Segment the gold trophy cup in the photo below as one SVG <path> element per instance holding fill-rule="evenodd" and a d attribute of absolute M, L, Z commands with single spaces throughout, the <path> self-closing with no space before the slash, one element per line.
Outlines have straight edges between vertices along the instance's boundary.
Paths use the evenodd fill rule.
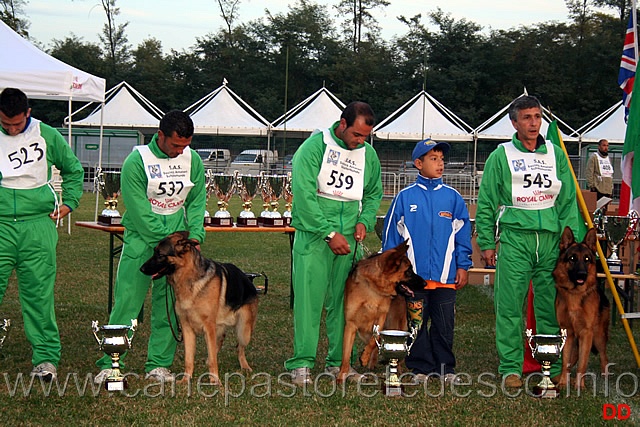
<path fill-rule="evenodd" d="M 252 207 L 252 201 L 255 197 L 258 191 L 260 183 L 260 179 L 258 176 L 246 175 L 237 175 L 237 181 L 238 193 L 243 203 L 242 205 L 244 210 L 240 213 L 236 220 L 238 226 L 247 227 L 258 227 L 258 221 L 251 209 Z"/>
<path fill-rule="evenodd" d="M 100 192 L 105 199 L 105 208 L 98 217 L 98 223 L 109 226 L 121 224 L 121 216 L 117 208 L 118 203 L 117 199 L 121 191 L 121 173 L 118 171 L 102 171 L 99 167 L 96 171 L 96 176 L 94 182 L 95 191 Z"/>
<path fill-rule="evenodd" d="M 293 196 L 291 184 L 292 184 L 291 172 L 289 171 L 285 177 L 285 181 L 282 196 L 285 201 L 285 212 L 283 213 L 283 217 L 285 220 L 285 225 L 290 227 L 292 216 L 292 204 Z"/>
<path fill-rule="evenodd" d="M 236 179 L 234 175 L 222 174 L 213 174 L 214 191 L 218 200 L 217 204 L 219 209 L 211 220 L 211 226 L 233 227 L 233 220 L 229 211 L 227 210 L 228 202 L 236 190 Z"/>

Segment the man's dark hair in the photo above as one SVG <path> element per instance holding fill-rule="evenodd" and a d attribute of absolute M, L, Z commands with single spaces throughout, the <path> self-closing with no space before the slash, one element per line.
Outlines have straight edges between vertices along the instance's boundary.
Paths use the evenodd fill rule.
<path fill-rule="evenodd" d="M 346 106 L 341 115 L 340 119 L 345 119 L 347 128 L 352 126 L 354 124 L 356 117 L 360 116 L 364 117 L 366 125 L 373 126 L 375 123 L 375 116 L 373 111 L 371 107 L 367 103 L 359 101 L 353 101 Z"/>
<path fill-rule="evenodd" d="M 160 121 L 159 128 L 165 136 L 170 137 L 172 136 L 174 131 L 179 137 L 186 138 L 193 137 L 194 129 L 193 122 L 189 115 L 183 111 L 179 110 L 172 110 L 164 115 L 164 116 Z"/>
<path fill-rule="evenodd" d="M 28 99 L 25 93 L 16 88 L 5 88 L 0 95 L 0 110 L 6 117 L 13 117 L 23 113 L 26 114 L 29 109 Z"/>
<path fill-rule="evenodd" d="M 525 95 L 527 96 L 522 96 L 514 100 L 510 105 L 508 109 L 509 118 L 513 121 L 516 121 L 518 117 L 518 112 L 525 109 L 536 108 L 542 109 L 541 105 L 539 101 L 536 97 Z"/>

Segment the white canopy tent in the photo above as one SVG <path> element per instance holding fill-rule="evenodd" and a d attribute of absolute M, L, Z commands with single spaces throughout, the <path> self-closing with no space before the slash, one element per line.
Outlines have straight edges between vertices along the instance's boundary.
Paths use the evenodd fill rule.
<path fill-rule="evenodd" d="M 68 102 L 68 113 L 71 115 L 72 101 L 90 101 L 103 102 L 105 98 L 105 80 L 71 66 L 45 53 L 23 38 L 0 20 L 0 86 L 0 91 L 8 87 L 20 88 L 28 97 L 35 99 L 63 100 Z M 69 126 L 69 141 L 72 141 L 71 126 Z"/>
<path fill-rule="evenodd" d="M 268 136 L 270 123 L 254 109 L 228 87 L 225 79 L 222 86 L 211 92 L 187 108 L 185 112 L 189 113 L 193 121 L 196 134 L 208 134 L 232 136 L 236 135 L 251 136 Z"/>
<path fill-rule="evenodd" d="M 494 140 L 500 140 L 504 141 L 511 140 L 515 130 L 508 115 L 508 109 L 511 103 L 509 103 L 487 120 L 475 129 L 474 133 L 477 139 Z M 551 112 L 544 105 L 542 109 L 543 116 L 540 134 L 546 136 L 550 122 L 556 119 L 558 122 L 563 140 L 565 141 L 578 142 L 577 132 L 558 117 L 554 117 Z M 515 99 L 528 95 L 526 91 Z M 569 135 L 563 130 L 565 129 L 569 131 Z"/>
<path fill-rule="evenodd" d="M 419 141 L 427 138 L 431 138 L 438 141 L 473 141 L 472 128 L 442 104 L 424 90 L 423 90 L 378 124 L 373 130 L 374 137 L 380 140 L 400 141 L 405 140 Z"/>
<path fill-rule="evenodd" d="M 303 138 L 309 136 L 314 130 L 327 128 L 340 118 L 340 116 L 346 105 L 325 87 L 323 87 L 317 91 L 276 119 L 272 124 L 272 132 L 275 133 L 281 132 L 291 136 Z"/>
<path fill-rule="evenodd" d="M 93 127 L 98 127 L 102 124 L 106 128 L 126 128 L 147 130 L 158 128 L 159 122 L 165 113 L 126 82 L 123 81 L 107 91 L 105 101 L 97 106 L 93 103 L 88 103 L 65 118 L 65 125 L 69 124 L 70 119 L 91 106 L 95 106 L 94 110 L 84 119 L 71 121 L 72 126 Z"/>
<path fill-rule="evenodd" d="M 588 122 L 577 130 L 582 142 L 597 142 L 601 139 L 606 139 L 611 143 L 623 144 L 625 137 L 627 125 L 624 120 L 624 107 L 621 100 Z"/>

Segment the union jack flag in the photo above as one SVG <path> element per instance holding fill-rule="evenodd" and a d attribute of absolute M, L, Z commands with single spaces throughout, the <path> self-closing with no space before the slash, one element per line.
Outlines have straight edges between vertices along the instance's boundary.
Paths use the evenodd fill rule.
<path fill-rule="evenodd" d="M 635 43 L 636 37 L 635 19 L 634 15 L 635 10 L 632 9 L 630 16 L 625 38 L 621 60 L 618 81 L 620 87 L 623 91 L 622 100 L 625 107 L 625 123 L 628 117 L 636 71 Z"/>

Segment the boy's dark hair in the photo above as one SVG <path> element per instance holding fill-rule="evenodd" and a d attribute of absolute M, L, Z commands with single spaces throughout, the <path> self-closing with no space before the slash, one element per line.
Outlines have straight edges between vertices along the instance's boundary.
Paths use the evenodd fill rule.
<path fill-rule="evenodd" d="M 0 95 L 0 111 L 8 117 L 13 117 L 23 113 L 26 114 L 29 109 L 28 99 L 25 93 L 16 88 L 5 88 Z"/>
<path fill-rule="evenodd" d="M 542 109 L 541 105 L 539 101 L 536 97 L 525 95 L 527 96 L 522 96 L 514 100 L 510 105 L 508 109 L 509 118 L 513 121 L 516 121 L 518 117 L 518 112 L 525 109 L 536 108 Z"/>
<path fill-rule="evenodd" d="M 352 126 L 354 124 L 356 117 L 360 116 L 364 117 L 365 123 L 370 126 L 373 126 L 375 123 L 375 116 L 373 111 L 369 104 L 361 101 L 353 101 L 346 106 L 341 115 L 340 119 L 345 119 L 347 128 Z"/>
<path fill-rule="evenodd" d="M 183 111 L 179 110 L 172 110 L 165 114 L 163 118 L 160 121 L 159 128 L 165 136 L 170 137 L 175 132 L 179 137 L 186 138 L 192 137 L 194 132 L 194 127 L 193 122 L 189 115 Z"/>

